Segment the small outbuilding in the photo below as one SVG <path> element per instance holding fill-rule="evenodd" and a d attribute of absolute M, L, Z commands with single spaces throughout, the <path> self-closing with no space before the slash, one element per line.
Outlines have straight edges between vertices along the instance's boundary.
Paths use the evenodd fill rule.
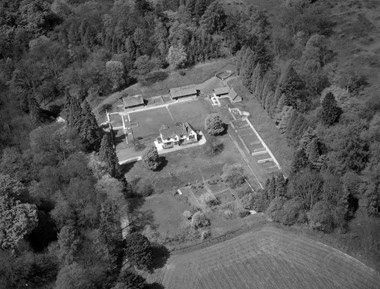
<path fill-rule="evenodd" d="M 229 96 L 231 102 L 240 102 L 242 101 L 242 97 L 240 97 L 237 93 L 233 87 L 230 91 Z"/>
<path fill-rule="evenodd" d="M 213 90 L 215 96 L 220 98 L 229 97 L 230 89 L 227 87 L 218 87 Z"/>
<path fill-rule="evenodd" d="M 174 88 L 170 89 L 170 94 L 172 98 L 172 99 L 177 100 L 180 98 L 187 98 L 196 97 L 198 94 L 198 90 L 194 88 L 190 88 L 178 87 L 179 88 Z"/>
<path fill-rule="evenodd" d="M 139 95 L 138 95 L 123 97 L 122 102 L 123 100 L 123 105 L 124 109 L 132 108 L 135 107 L 144 106 L 144 99 L 140 93 Z"/>

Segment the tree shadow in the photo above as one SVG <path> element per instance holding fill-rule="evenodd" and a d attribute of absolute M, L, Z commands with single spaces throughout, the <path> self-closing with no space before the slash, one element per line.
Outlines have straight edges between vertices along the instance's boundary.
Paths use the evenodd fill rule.
<path fill-rule="evenodd" d="M 136 194 L 132 193 L 133 195 L 133 196 L 127 199 L 128 203 L 128 209 L 131 215 L 135 213 L 142 207 L 145 202 L 145 198 L 141 197 Z"/>
<path fill-rule="evenodd" d="M 148 224 L 154 231 L 158 226 L 154 222 L 154 214 L 152 210 L 149 210 L 145 211 L 138 211 L 134 212 L 133 217 L 131 221 L 132 231 L 137 232 L 141 232 Z"/>
<path fill-rule="evenodd" d="M 163 289 L 165 288 L 162 284 L 155 282 L 154 283 L 148 284 L 147 283 L 144 287 L 144 289 Z"/>
<path fill-rule="evenodd" d="M 131 162 L 120 165 L 121 170 L 124 175 L 128 173 L 133 167 L 135 165 L 136 161 L 135 162 Z"/>
<path fill-rule="evenodd" d="M 168 163 L 167 159 L 165 157 L 161 156 L 160 157 L 160 162 L 159 166 L 154 170 L 157 171 L 157 172 L 162 170 Z"/>
<path fill-rule="evenodd" d="M 153 243 L 152 250 L 153 260 L 151 265 L 149 268 L 150 271 L 161 268 L 165 266 L 170 256 L 170 251 L 163 245 L 155 243 L 154 245 Z"/>

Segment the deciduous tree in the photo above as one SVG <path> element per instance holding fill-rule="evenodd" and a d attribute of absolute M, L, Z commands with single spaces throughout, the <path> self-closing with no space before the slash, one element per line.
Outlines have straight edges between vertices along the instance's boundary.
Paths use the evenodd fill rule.
<path fill-rule="evenodd" d="M 215 113 L 211 113 L 213 114 L 208 115 L 205 120 L 205 130 L 211 135 L 218 135 L 222 134 L 225 130 L 226 129 L 226 125 L 223 121 L 220 115 Z"/>
<path fill-rule="evenodd" d="M 145 167 L 151 170 L 155 170 L 160 166 L 161 162 L 161 160 L 156 147 L 154 146 L 151 147 L 146 149 L 143 154 L 142 159 L 142 161 Z"/>

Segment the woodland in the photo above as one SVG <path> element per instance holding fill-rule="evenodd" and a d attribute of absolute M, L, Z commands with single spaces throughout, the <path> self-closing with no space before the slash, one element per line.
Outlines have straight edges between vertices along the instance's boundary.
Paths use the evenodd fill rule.
<path fill-rule="evenodd" d="M 99 126 L 92 108 L 98 104 L 100 99 L 137 82 L 148 84 L 163 79 L 170 69 L 181 69 L 205 61 L 235 56 L 237 73 L 245 87 L 267 112 L 294 151 L 294 156 L 285 178 L 282 174 L 268 179 L 265 188 L 249 197 L 250 208 L 265 213 L 276 222 L 286 225 L 307 225 L 310 229 L 328 233 L 349 234 L 352 222 L 358 219 L 365 221 L 371 233 L 379 227 L 380 203 L 380 98 L 373 86 L 374 80 L 353 66 L 343 65 L 331 45 L 336 24 L 329 12 L 335 1 L 288 0 L 276 11 L 266 11 L 249 4 L 243 11 L 230 11 L 218 0 L 165 0 L 150 2 L 146 0 L 1 0 L 0 5 L 0 257 L 0 288 L 53 288 L 57 289 L 94 288 L 145 288 L 145 281 L 136 270 L 122 270 L 126 258 L 138 270 L 151 270 L 153 249 L 148 239 L 131 228 L 132 233 L 123 239 L 120 221 L 135 188 L 127 182 L 114 150 L 112 135 Z M 380 257 L 379 239 L 373 233 L 359 237 L 363 244 L 369 244 L 374 256 Z M 57 122 L 60 115 L 66 122 Z"/>

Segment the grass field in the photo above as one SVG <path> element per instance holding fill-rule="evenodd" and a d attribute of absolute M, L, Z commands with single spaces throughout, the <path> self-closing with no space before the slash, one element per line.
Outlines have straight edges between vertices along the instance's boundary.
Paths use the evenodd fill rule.
<path fill-rule="evenodd" d="M 143 138 L 149 136 L 154 135 L 158 136 L 159 132 L 159 128 L 164 124 L 169 124 L 173 122 L 173 120 L 166 107 L 161 108 L 157 108 L 150 110 L 142 111 L 129 114 L 131 124 L 132 123 L 138 123 L 138 126 L 133 128 L 133 133 L 135 138 L 141 137 Z"/>
<path fill-rule="evenodd" d="M 281 288 L 302 289 L 308 288 L 313 289 L 377 289 L 380 283 L 380 277 L 378 273 L 355 259 L 333 248 L 307 238 L 296 235 L 268 225 L 259 231 L 252 231 L 232 239 L 191 253 L 174 255 L 169 259 L 162 273 L 162 284 L 167 289 L 207 289 L 242 288 L 277 289 Z"/>

